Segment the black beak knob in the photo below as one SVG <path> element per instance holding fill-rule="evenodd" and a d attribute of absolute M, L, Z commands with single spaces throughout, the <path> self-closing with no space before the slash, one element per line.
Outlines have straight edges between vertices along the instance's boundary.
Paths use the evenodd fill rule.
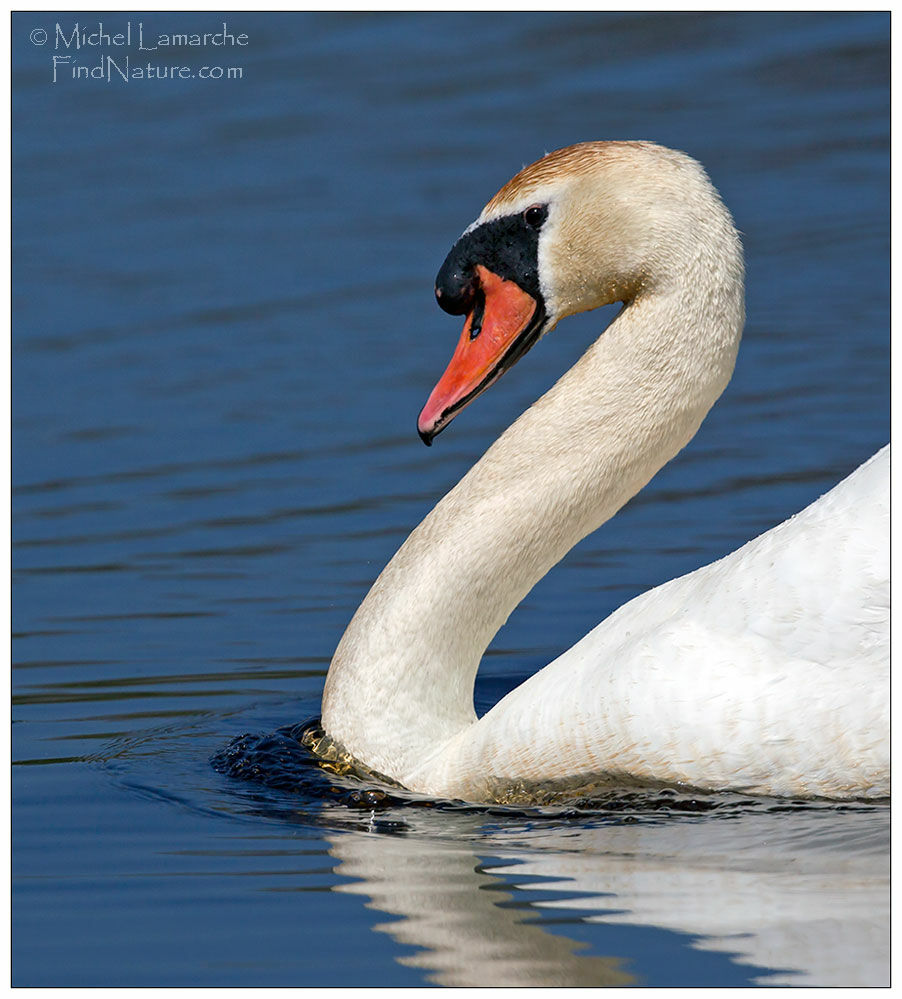
<path fill-rule="evenodd" d="M 439 271 L 436 279 L 435 292 L 438 304 L 446 312 L 453 315 L 462 315 L 470 312 L 473 306 L 478 286 L 474 268 L 460 250 L 460 241 L 458 241 L 447 256 Z"/>

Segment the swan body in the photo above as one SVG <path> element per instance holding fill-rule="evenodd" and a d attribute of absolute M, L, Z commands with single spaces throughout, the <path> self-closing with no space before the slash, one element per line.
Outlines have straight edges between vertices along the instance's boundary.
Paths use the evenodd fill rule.
<path fill-rule="evenodd" d="M 792 796 L 877 797 L 888 795 L 889 447 L 885 448 L 809 508 L 719 561 L 634 598 L 477 721 L 473 707 L 473 683 L 483 651 L 525 594 L 578 541 L 606 521 L 687 444 L 731 377 L 744 321 L 742 250 L 731 218 L 700 165 L 686 155 L 649 143 L 582 143 L 548 155 L 507 182 L 455 244 L 436 280 L 439 305 L 467 317 L 455 355 L 420 416 L 419 430 L 426 443 L 564 316 L 619 301 L 624 309 L 572 369 L 514 423 L 417 527 L 376 581 L 343 635 L 326 676 L 322 716 L 326 735 L 364 765 L 416 791 L 477 801 L 532 797 L 607 781 L 677 783 L 703 789 Z"/>

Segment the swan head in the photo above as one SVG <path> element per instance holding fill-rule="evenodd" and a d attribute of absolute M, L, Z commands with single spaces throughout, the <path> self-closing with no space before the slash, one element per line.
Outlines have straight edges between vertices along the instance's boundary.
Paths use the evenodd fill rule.
<path fill-rule="evenodd" d="M 437 275 L 435 292 L 438 303 L 448 313 L 466 316 L 455 354 L 418 417 L 418 432 L 427 446 L 466 405 L 487 389 L 564 317 L 618 302 L 629 303 L 646 291 L 676 288 L 695 258 L 716 243 L 715 258 L 742 295 L 742 254 L 731 218 L 700 164 L 685 154 L 647 142 L 587 142 L 560 149 L 529 165 L 503 186 L 453 246 Z"/>

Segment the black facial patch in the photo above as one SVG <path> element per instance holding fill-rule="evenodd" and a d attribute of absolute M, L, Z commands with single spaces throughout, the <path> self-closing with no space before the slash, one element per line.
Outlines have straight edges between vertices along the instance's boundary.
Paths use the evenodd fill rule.
<path fill-rule="evenodd" d="M 548 205 L 534 205 L 524 212 L 502 217 L 480 225 L 459 238 L 450 251 L 438 273 L 436 280 L 436 298 L 441 308 L 450 314 L 459 315 L 470 312 L 479 289 L 474 267 L 479 263 L 505 280 L 511 280 L 536 300 L 542 311 L 543 301 L 539 285 L 537 252 L 540 230 L 548 214 Z"/>

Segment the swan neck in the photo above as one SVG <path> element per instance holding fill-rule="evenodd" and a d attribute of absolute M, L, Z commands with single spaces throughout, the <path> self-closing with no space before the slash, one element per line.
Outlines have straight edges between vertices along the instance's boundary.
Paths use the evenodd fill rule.
<path fill-rule="evenodd" d="M 693 297 L 684 289 L 641 295 L 628 305 L 575 365 L 498 439 L 482 458 L 416 528 L 374 584 L 342 638 L 330 668 L 323 699 L 323 723 L 331 737 L 372 768 L 399 781 L 474 720 L 473 689 L 478 664 L 488 644 L 529 590 L 579 541 L 607 520 L 689 441 L 731 375 L 743 320 L 741 284 L 731 303 L 726 296 L 714 319 L 704 287 Z"/>

